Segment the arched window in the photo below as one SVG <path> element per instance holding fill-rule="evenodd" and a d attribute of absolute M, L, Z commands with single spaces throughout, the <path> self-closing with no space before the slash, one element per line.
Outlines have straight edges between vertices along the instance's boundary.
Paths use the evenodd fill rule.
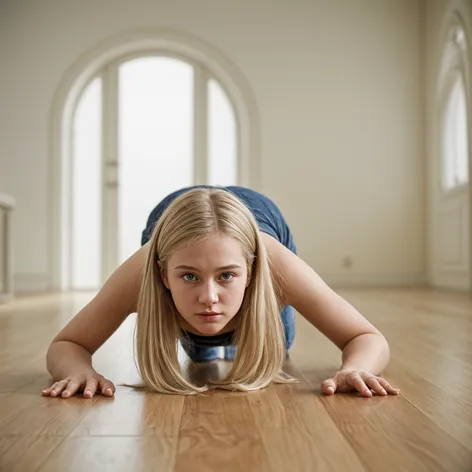
<path fill-rule="evenodd" d="M 71 197 L 71 260 L 70 289 L 93 289 L 99 287 L 108 274 L 104 272 L 101 251 L 107 243 L 107 231 L 117 231 L 116 261 L 108 261 L 114 268 L 139 248 L 142 231 L 149 213 L 160 200 L 176 189 L 198 183 L 217 185 L 236 185 L 238 156 L 235 111 L 223 87 L 204 67 L 170 56 L 138 56 L 131 59 L 119 60 L 105 66 L 86 86 L 77 103 L 72 122 Z M 105 227 L 108 213 L 113 213 L 117 207 L 116 228 Z"/>
<path fill-rule="evenodd" d="M 457 19 L 450 28 L 442 59 L 442 74 L 440 130 L 441 186 L 445 192 L 468 183 L 469 179 L 469 157 L 468 120 L 470 113 L 467 107 L 466 66 L 465 56 L 467 49 L 464 30 Z"/>
<path fill-rule="evenodd" d="M 105 39 L 88 50 L 65 72 L 52 102 L 50 128 L 51 182 L 51 236 L 49 240 L 50 288 L 63 290 L 98 288 L 123 259 L 139 247 L 141 234 L 148 214 L 163 196 L 181 186 L 195 184 L 229 185 L 235 184 L 258 189 L 260 185 L 259 138 L 259 120 L 257 106 L 250 85 L 241 70 L 216 47 L 192 35 L 166 28 L 137 28 Z"/>

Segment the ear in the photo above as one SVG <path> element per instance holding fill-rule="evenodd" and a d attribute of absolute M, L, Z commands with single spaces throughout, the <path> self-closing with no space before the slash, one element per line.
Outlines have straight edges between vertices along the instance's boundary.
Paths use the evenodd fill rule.
<path fill-rule="evenodd" d="M 170 288 L 166 274 L 166 272 L 161 262 L 161 261 L 157 260 L 161 277 L 162 280 L 167 289 L 170 290 Z"/>

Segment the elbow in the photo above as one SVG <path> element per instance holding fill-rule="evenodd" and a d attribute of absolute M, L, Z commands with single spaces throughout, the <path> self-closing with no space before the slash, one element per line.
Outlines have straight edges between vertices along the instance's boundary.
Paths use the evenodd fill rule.
<path fill-rule="evenodd" d="M 376 343 L 380 343 L 384 344 L 385 348 L 389 351 L 389 346 L 387 341 L 385 337 L 378 331 L 370 331 L 366 332 L 362 332 L 358 334 L 339 345 L 338 346 L 342 352 L 349 344 L 351 344 L 355 340 L 359 338 L 366 339 L 363 337 L 367 336 L 370 339 L 375 339 Z"/>
<path fill-rule="evenodd" d="M 389 344 L 385 336 L 381 335 L 379 336 L 382 336 L 383 340 L 385 344 L 385 350 L 386 362 L 388 363 L 390 360 L 390 355 L 391 353 Z"/>
<path fill-rule="evenodd" d="M 384 366 L 384 368 L 389 364 L 390 360 L 390 347 L 388 342 L 385 336 L 379 332 L 375 333 L 378 339 L 379 346 L 379 350 L 380 358 L 382 359 L 382 363 Z"/>

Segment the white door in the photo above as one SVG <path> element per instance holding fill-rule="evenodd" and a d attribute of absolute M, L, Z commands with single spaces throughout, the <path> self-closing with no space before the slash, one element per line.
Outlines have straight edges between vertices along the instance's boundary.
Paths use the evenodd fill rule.
<path fill-rule="evenodd" d="M 429 255 L 430 263 L 429 279 L 432 286 L 466 290 L 470 290 L 471 283 L 470 236 L 470 203 L 469 164 L 470 154 L 468 134 L 469 126 L 465 75 L 465 65 L 461 59 L 464 45 L 464 33 L 455 27 L 452 32 L 444 53 L 436 97 L 439 105 L 434 123 L 434 129 L 430 136 L 434 159 L 430 185 L 430 225 L 429 229 L 430 251 Z"/>
<path fill-rule="evenodd" d="M 99 78 L 90 84 L 79 101 L 78 110 L 83 109 L 80 119 L 81 127 L 75 125 L 74 182 L 72 221 L 76 230 L 71 232 L 72 263 L 71 289 L 98 288 L 114 270 L 121 263 L 140 247 L 141 235 L 149 214 L 159 201 L 174 190 L 194 184 L 237 185 L 237 132 L 234 110 L 221 86 L 202 68 L 174 58 L 161 56 L 147 56 L 114 63 L 106 67 Z"/>

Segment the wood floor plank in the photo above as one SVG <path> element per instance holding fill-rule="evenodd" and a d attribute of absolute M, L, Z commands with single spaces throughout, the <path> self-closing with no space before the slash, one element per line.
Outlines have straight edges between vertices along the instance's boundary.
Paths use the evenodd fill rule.
<path fill-rule="evenodd" d="M 236 392 L 230 393 L 222 391 L 214 390 L 205 394 L 187 397 L 185 401 L 175 468 L 175 472 L 186 472 L 190 470 L 204 470 L 209 472 L 225 470 L 238 471 L 258 470 L 263 472 L 268 471 L 267 458 L 262 440 L 258 434 L 247 404 L 247 394 Z"/>
<path fill-rule="evenodd" d="M 286 368 L 303 381 L 292 385 L 272 385 L 261 391 L 247 393 L 219 391 L 192 397 L 150 394 L 118 386 L 122 382 L 137 382 L 132 350 L 135 318 L 131 316 L 94 356 L 94 366 L 117 386 L 115 398 L 97 397 L 91 400 L 78 396 L 68 399 L 41 397 L 41 389 L 49 384 L 50 378 L 45 369 L 45 352 L 50 341 L 60 328 L 92 298 L 93 294 L 66 294 L 24 298 L 0 307 L 0 471 L 102 470 L 165 471 L 211 470 L 273 472 L 331 470 L 368 471 L 472 471 L 472 403 L 470 395 L 472 388 L 472 298 L 425 289 L 354 289 L 339 291 L 387 336 L 391 349 L 391 362 L 383 374 L 392 385 L 403 390 L 400 396 L 364 398 L 356 394 L 321 395 L 320 383 L 340 367 L 341 355 L 339 349 L 301 317 L 297 315 L 297 335 Z M 183 365 L 184 373 L 198 384 L 225 374 L 231 363 L 219 362 Z"/>
<path fill-rule="evenodd" d="M 172 472 L 173 468 L 174 456 L 171 452 L 174 446 L 172 438 L 157 438 L 152 436 L 142 437 L 134 436 L 132 437 L 74 437 L 63 440 L 55 450 L 39 468 L 36 472 L 55 472 L 59 471 L 76 472 L 92 471 L 135 472 L 145 471 Z"/>
<path fill-rule="evenodd" d="M 357 453 L 367 470 L 374 471 L 382 470 L 385 465 L 385 458 L 388 457 L 389 470 L 403 470 L 419 472 L 439 471 L 443 472 L 456 471 L 470 472 L 472 461 L 472 452 L 450 436 L 401 395 L 395 396 L 363 398 L 355 394 L 337 394 L 332 396 L 321 397 L 322 403 L 346 439 Z M 319 384 L 320 380 L 316 372 L 303 372 L 306 379 L 314 386 Z"/>
<path fill-rule="evenodd" d="M 0 403 L 0 434 L 10 433 L 11 432 L 8 428 L 8 425 L 14 423 L 15 418 L 19 415 L 32 404 L 37 405 L 42 399 L 39 393 L 44 385 L 47 376 L 43 374 L 26 384 L 25 386 L 17 390 L 14 395 L 7 394 L 5 400 Z"/>
<path fill-rule="evenodd" d="M 266 449 L 272 472 L 283 472 L 289 470 L 294 470 L 302 472 L 331 471 L 347 470 L 355 472 L 365 470 L 355 452 L 342 435 L 320 402 L 318 397 L 302 378 L 299 384 L 293 384 L 272 386 L 262 391 L 253 393 L 247 397 L 253 415 L 256 421 L 257 429 Z M 284 371 L 297 378 L 301 378 L 301 374 L 287 361 Z"/>
<path fill-rule="evenodd" d="M 403 363 L 407 365 L 421 378 L 426 379 L 446 391 L 451 395 L 470 407 L 472 410 L 472 397 L 470 393 L 472 390 L 472 371 L 471 367 L 467 366 L 453 358 L 449 357 L 421 342 L 405 342 L 392 342 L 392 347 L 395 351 L 395 357 Z"/>
<path fill-rule="evenodd" d="M 470 316 L 472 309 L 472 297 L 467 293 L 448 291 L 432 290 L 429 288 L 424 289 L 402 290 L 395 289 L 387 290 L 381 290 L 377 292 L 384 304 L 388 303 L 397 307 L 404 313 L 421 310 L 431 313 L 440 313 L 460 318 L 468 323 L 472 323 Z"/>
<path fill-rule="evenodd" d="M 41 384 L 42 386 L 45 378 L 47 378 L 44 372 L 36 371 L 36 373 L 28 372 L 30 373 L 23 373 L 19 372 L 19 369 L 10 369 L 6 372 L 0 372 L 0 395 L 9 395 L 18 391 L 24 387 L 39 379 L 42 379 Z"/>
<path fill-rule="evenodd" d="M 429 381 L 432 389 L 432 398 L 438 400 L 438 384 L 447 388 L 447 378 L 452 380 L 454 387 L 459 387 L 465 421 L 472 416 L 466 393 L 469 379 L 466 369 L 457 366 L 453 360 L 427 347 L 421 342 L 411 343 L 405 336 L 395 331 L 391 344 L 392 360 L 383 375 L 394 386 L 402 389 L 404 380 L 407 394 L 411 394 L 412 381 L 417 383 L 417 388 L 414 403 L 402 392 L 400 396 L 363 398 L 357 393 L 320 397 L 321 401 L 338 427 L 357 453 L 368 470 L 382 470 L 384 458 L 388 457 L 390 470 L 439 471 L 459 470 L 469 471 L 472 464 L 472 453 L 463 443 L 467 438 L 469 428 L 462 430 L 460 424 L 453 429 L 451 425 L 459 411 L 451 409 L 451 402 L 442 405 L 442 413 L 448 417 L 447 423 L 438 414 L 434 420 L 426 415 L 434 415 L 435 402 L 423 392 L 419 395 L 422 381 Z M 298 338 L 301 344 L 291 353 L 295 363 L 315 392 L 320 392 L 320 384 L 340 366 L 339 352 L 320 337 L 304 319 L 298 319 Z M 375 299 L 376 313 L 395 315 L 382 307 L 382 303 Z M 398 358 L 409 370 L 395 370 L 395 362 Z M 428 411 L 423 412 L 413 404 L 420 402 Z M 421 341 L 421 329 L 415 332 Z M 443 392 L 455 398 L 446 388 Z M 454 438 L 453 430 L 462 438 Z"/>
<path fill-rule="evenodd" d="M 65 400 L 60 398 L 45 397 L 41 396 L 41 386 L 44 386 L 44 376 L 19 390 L 16 394 L 7 397 L 0 407 L 0 435 L 34 436 L 38 435 L 53 436 L 66 436 L 72 431 L 86 414 L 92 405 L 100 400 L 97 396 L 92 399 L 86 399 L 82 397 L 76 397 Z M 102 397 L 102 401 L 113 401 L 113 399 Z"/>
<path fill-rule="evenodd" d="M 36 470 L 61 443 L 65 437 L 55 436 L 4 436 L 0 435 L 0 471 L 5 472 L 32 472 Z"/>
<path fill-rule="evenodd" d="M 425 379 L 419 380 L 417 375 L 405 364 L 394 358 L 390 364 L 388 370 L 388 377 L 394 383 L 402 385 L 402 397 L 411 403 L 439 427 L 469 450 L 472 451 L 472 414 L 470 408 L 465 404 L 443 389 Z"/>
<path fill-rule="evenodd" d="M 103 401 L 91 408 L 81 421 L 77 425 L 69 437 L 100 436 L 159 436 L 178 439 L 184 401 L 184 396 L 164 395 L 133 391 L 125 387 L 118 387 L 114 397 Z"/>

